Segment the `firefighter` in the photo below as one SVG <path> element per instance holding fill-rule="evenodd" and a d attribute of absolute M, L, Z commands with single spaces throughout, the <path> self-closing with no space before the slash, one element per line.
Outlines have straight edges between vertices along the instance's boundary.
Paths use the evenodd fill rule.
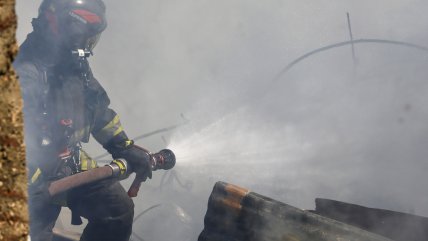
<path fill-rule="evenodd" d="M 53 238 L 52 229 L 63 205 L 71 209 L 74 223 L 81 223 L 80 217 L 86 218 L 88 223 L 83 232 L 81 240 L 126 241 L 131 236 L 134 207 L 133 201 L 117 180 L 107 180 L 74 189 L 60 198 L 52 198 L 48 195 L 47 188 L 51 182 L 70 175 L 97 167 L 97 163 L 81 148 L 81 143 L 88 142 L 91 134 L 114 158 L 124 158 L 143 181 L 152 177 L 148 151 L 135 145 L 127 136 L 115 111 L 109 108 L 110 101 L 106 92 L 92 74 L 87 58 L 93 54 L 93 50 L 106 26 L 105 6 L 102 0 L 43 0 L 39 9 L 38 17 L 32 20 L 33 30 L 22 45 L 14 66 L 19 76 L 24 102 L 24 111 L 25 137 L 29 183 L 30 233 L 31 241 L 49 241 Z"/>

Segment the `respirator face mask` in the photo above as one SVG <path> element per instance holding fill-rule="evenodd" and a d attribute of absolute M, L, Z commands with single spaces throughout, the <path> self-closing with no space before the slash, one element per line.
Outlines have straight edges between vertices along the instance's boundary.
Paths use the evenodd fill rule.
<path fill-rule="evenodd" d="M 69 10 L 62 21 L 61 36 L 61 41 L 64 43 L 65 47 L 73 51 L 82 50 L 92 53 L 93 50 L 97 44 L 103 31 L 105 30 L 106 26 L 106 22 L 104 16 L 100 16 L 90 11 L 83 9 L 73 9 Z"/>

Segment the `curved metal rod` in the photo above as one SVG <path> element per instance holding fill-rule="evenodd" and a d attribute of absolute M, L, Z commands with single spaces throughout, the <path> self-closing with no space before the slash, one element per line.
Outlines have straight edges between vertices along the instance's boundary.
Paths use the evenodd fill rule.
<path fill-rule="evenodd" d="M 389 40 L 379 39 L 359 39 L 357 40 L 341 42 L 316 49 L 307 53 L 296 59 L 283 68 L 273 79 L 272 82 L 276 82 L 279 81 L 282 76 L 286 73 L 293 67 L 300 62 L 309 57 L 320 52 L 326 51 L 335 48 L 353 44 L 370 43 L 387 44 L 394 45 L 398 45 L 411 48 L 417 49 L 423 51 L 428 52 L 428 47 L 426 47 L 411 43 L 407 42 Z"/>
<path fill-rule="evenodd" d="M 168 172 L 165 172 L 161 179 L 159 187 L 159 190 L 162 191 L 162 189 L 165 183 L 165 180 L 167 180 L 166 178 L 168 175 L 169 174 L 170 174 L 168 180 L 168 181 L 170 180 L 171 176 L 172 175 Z"/>
<path fill-rule="evenodd" d="M 135 141 L 151 136 L 161 133 L 170 131 L 187 124 L 191 121 L 187 120 L 185 122 L 167 127 L 165 128 L 158 129 L 154 131 L 143 134 L 138 136 L 132 139 Z M 93 158 L 93 159 L 98 161 L 98 160 L 107 156 L 109 155 L 111 155 L 107 152 L 104 153 L 99 155 Z"/>
<path fill-rule="evenodd" d="M 137 220 L 146 213 L 153 209 L 158 207 L 162 205 L 163 204 L 158 204 L 154 205 L 146 209 L 138 215 L 135 218 L 134 216 L 133 222 L 135 222 Z M 144 239 L 138 235 L 138 234 L 133 231 L 132 230 L 132 235 L 141 241 L 144 241 Z"/>
<path fill-rule="evenodd" d="M 145 240 L 134 232 L 132 232 L 132 235 L 138 239 L 140 241 L 145 241 Z M 133 240 L 132 238 L 131 241 Z"/>
<path fill-rule="evenodd" d="M 165 173 L 162 177 L 161 181 L 159 185 L 159 190 L 162 191 L 164 185 L 168 184 L 166 183 L 172 183 L 175 179 L 179 185 L 184 189 L 189 191 L 189 185 L 193 185 L 193 182 L 191 181 L 187 181 L 184 183 L 180 180 L 180 176 L 179 176 L 177 171 L 175 170 L 170 170 L 166 172 Z M 169 176 L 167 175 L 169 174 Z M 167 177 L 168 176 L 168 179 Z"/>
<path fill-rule="evenodd" d="M 140 135 L 132 139 L 135 141 L 157 134 L 170 131 L 187 124 L 190 122 L 188 120 L 182 123 L 171 126 L 164 128 L 159 129 L 151 132 Z"/>
<path fill-rule="evenodd" d="M 146 209 L 134 218 L 133 223 L 139 219 L 142 216 L 148 212 L 154 209 L 163 205 L 172 205 L 177 211 L 177 209 L 181 210 L 188 216 L 187 212 L 184 211 L 183 208 L 174 203 L 160 203 L 155 205 L 154 205 Z M 132 235 L 141 241 L 144 241 L 144 239 L 137 234 L 133 230 Z M 182 223 L 184 222 L 183 220 Z"/>
<path fill-rule="evenodd" d="M 162 203 L 158 204 L 157 204 L 150 207 L 146 209 L 138 215 L 135 217 L 134 218 L 133 222 L 137 221 L 139 218 L 151 210 L 158 207 L 162 205 Z"/>

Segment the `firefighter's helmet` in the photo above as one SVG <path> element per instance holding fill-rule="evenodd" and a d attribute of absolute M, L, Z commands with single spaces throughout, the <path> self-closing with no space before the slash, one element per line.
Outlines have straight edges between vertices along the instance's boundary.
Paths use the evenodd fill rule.
<path fill-rule="evenodd" d="M 43 0 L 43 1 L 39 9 L 39 16 L 38 18 L 44 22 L 44 28 L 50 33 L 54 40 L 59 42 L 64 47 L 72 49 L 86 49 L 90 51 L 94 48 L 98 41 L 101 34 L 107 26 L 106 17 L 106 8 L 102 0 Z"/>

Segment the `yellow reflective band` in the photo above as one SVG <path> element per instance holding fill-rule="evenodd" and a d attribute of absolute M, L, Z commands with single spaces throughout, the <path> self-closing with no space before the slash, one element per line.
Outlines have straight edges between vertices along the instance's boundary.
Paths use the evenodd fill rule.
<path fill-rule="evenodd" d="M 97 162 L 95 160 L 91 160 L 91 169 L 98 167 L 97 166 Z"/>
<path fill-rule="evenodd" d="M 132 144 L 133 144 L 133 141 L 131 140 L 127 140 L 125 143 L 125 147 L 127 147 Z"/>
<path fill-rule="evenodd" d="M 97 168 L 98 166 L 98 165 L 97 161 L 91 158 L 85 151 L 81 149 L 80 152 L 80 158 L 81 162 L 80 167 L 82 171 L 86 171 L 90 169 Z"/>
<path fill-rule="evenodd" d="M 31 179 L 31 182 L 34 183 L 35 183 L 39 176 L 40 176 L 41 172 L 40 168 L 37 168 L 36 172 L 34 173 Z"/>
<path fill-rule="evenodd" d="M 120 122 L 119 117 L 117 114 L 106 126 L 99 131 L 95 133 L 93 133 L 93 135 L 98 142 L 102 144 L 106 144 L 109 141 L 115 136 L 116 136 L 122 132 L 123 130 L 123 128 Z"/>
<path fill-rule="evenodd" d="M 79 130 L 74 133 L 72 139 L 73 137 L 73 141 L 79 142 L 80 141 L 84 138 L 86 133 L 90 133 L 89 132 L 90 127 L 88 126 L 86 126 L 86 127 Z"/>
<path fill-rule="evenodd" d="M 86 128 L 82 129 L 77 132 L 77 137 L 80 137 L 84 135 Z"/>
<path fill-rule="evenodd" d="M 118 135 L 119 134 L 123 131 L 123 127 L 121 126 L 113 133 L 113 137 Z"/>
<path fill-rule="evenodd" d="M 87 158 L 85 158 L 81 160 L 81 170 L 84 171 L 88 170 L 88 165 Z"/>
<path fill-rule="evenodd" d="M 121 161 L 113 160 L 113 162 L 119 166 L 121 173 L 122 176 L 126 171 L 126 168 Z"/>
<path fill-rule="evenodd" d="M 109 122 L 106 126 L 102 128 L 101 132 L 103 131 L 107 131 L 112 128 L 116 126 L 115 125 L 119 123 L 119 117 L 117 114 L 113 119 L 113 120 Z"/>

